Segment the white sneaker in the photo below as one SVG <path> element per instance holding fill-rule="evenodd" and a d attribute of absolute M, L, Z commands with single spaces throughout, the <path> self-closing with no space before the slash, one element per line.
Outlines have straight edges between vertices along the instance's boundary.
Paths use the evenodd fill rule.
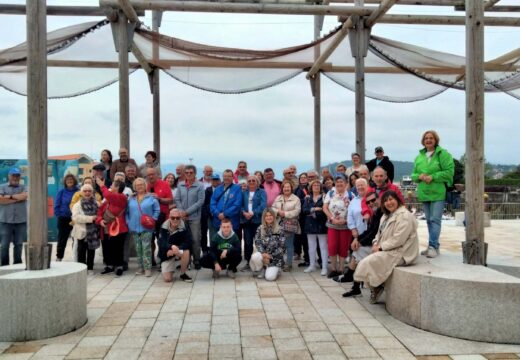
<path fill-rule="evenodd" d="M 327 268 L 323 268 L 321 271 L 321 276 L 327 276 L 328 273 Z"/>
<path fill-rule="evenodd" d="M 257 276 L 258 279 L 262 279 L 265 278 L 265 268 L 262 268 Z"/>
<path fill-rule="evenodd" d="M 316 268 L 314 265 L 311 265 L 305 269 L 304 272 L 305 273 L 309 273 L 313 272 Z"/>
<path fill-rule="evenodd" d="M 428 258 L 433 258 L 437 257 L 438 253 L 438 251 L 434 248 L 433 247 L 429 247 L 427 251 L 426 256 Z"/>

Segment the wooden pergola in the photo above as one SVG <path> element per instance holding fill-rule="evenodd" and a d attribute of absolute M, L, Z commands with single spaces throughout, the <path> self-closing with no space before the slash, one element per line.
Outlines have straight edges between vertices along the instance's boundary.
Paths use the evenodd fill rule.
<path fill-rule="evenodd" d="M 100 0 L 100 8 L 65 6 L 46 7 L 46 0 L 27 0 L 27 6 L 0 5 L 0 14 L 26 14 L 28 53 L 27 63 L 28 99 L 28 153 L 30 182 L 29 193 L 31 200 L 29 207 L 29 247 L 27 265 L 31 271 L 47 268 L 46 210 L 47 182 L 47 86 L 46 69 L 48 65 L 46 57 L 46 15 L 59 15 L 80 16 L 104 14 L 114 24 L 113 29 L 117 34 L 119 60 L 120 146 L 129 148 L 129 67 L 128 52 L 132 51 L 140 65 L 149 75 L 153 97 L 153 119 L 154 149 L 160 154 L 160 136 L 159 69 L 146 61 L 145 57 L 132 47 L 128 35 L 140 23 L 139 16 L 146 10 L 152 10 L 152 29 L 157 32 L 160 26 L 162 11 L 173 11 L 313 15 L 315 19 L 314 34 L 318 38 L 323 22 L 323 16 L 339 16 L 343 23 L 339 36 L 320 55 L 319 48 L 315 53 L 315 60 L 307 74 L 314 98 L 314 136 L 315 144 L 314 159 L 315 169 L 320 167 L 320 70 L 326 66 L 326 60 L 345 37 L 349 35 L 354 48 L 355 68 L 349 70 L 356 73 L 356 151 L 365 156 L 365 88 L 364 84 L 365 68 L 364 59 L 367 53 L 369 35 L 372 27 L 378 23 L 441 25 L 465 25 L 466 31 L 466 204 L 466 238 L 463 244 L 464 263 L 486 265 L 483 218 L 484 208 L 484 99 L 484 26 L 520 26 L 520 17 L 484 17 L 484 12 L 520 12 L 520 6 L 500 6 L 498 0 L 324 0 L 317 3 L 292 0 L 244 0 L 240 2 L 225 0 L 218 2 L 166 0 Z M 405 5 L 449 6 L 458 11 L 465 11 L 465 16 L 386 15 L 388 11 L 394 4 Z"/>

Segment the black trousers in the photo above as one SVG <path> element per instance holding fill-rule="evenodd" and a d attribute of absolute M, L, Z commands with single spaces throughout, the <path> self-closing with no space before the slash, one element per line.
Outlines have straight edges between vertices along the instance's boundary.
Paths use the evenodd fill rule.
<path fill-rule="evenodd" d="M 78 262 L 82 263 L 87 265 L 87 269 L 89 270 L 93 270 L 94 263 L 95 251 L 88 248 L 88 246 L 87 242 L 84 238 L 83 240 L 75 240 L 79 242 L 77 247 L 78 255 L 77 253 L 78 258 Z"/>
<path fill-rule="evenodd" d="M 102 241 L 104 261 L 105 264 L 110 267 L 122 267 L 124 259 L 124 243 L 127 233 L 121 233 L 114 237 L 109 237 Z"/>
<path fill-rule="evenodd" d="M 57 247 L 57 252 L 56 257 L 59 259 L 63 259 L 65 250 L 67 243 L 69 237 L 72 230 L 72 226 L 70 225 L 71 219 L 70 217 L 61 217 L 61 216 L 57 218 L 57 228 L 58 232 Z"/>
<path fill-rule="evenodd" d="M 227 253 L 226 258 L 220 260 L 220 256 L 223 251 L 218 251 L 215 255 L 218 260 L 218 262 L 222 269 L 228 269 L 232 271 L 236 271 L 237 267 L 240 263 L 242 259 L 241 255 L 239 250 L 234 249 L 229 249 Z M 203 268 L 214 269 L 215 267 L 213 258 L 211 254 L 207 254 L 200 260 L 200 264 Z"/>
<path fill-rule="evenodd" d="M 254 237 L 258 228 L 260 224 L 256 224 L 250 221 L 247 222 L 242 224 L 242 226 L 244 237 L 244 257 L 247 262 L 250 260 L 253 252 L 253 247 Z"/>

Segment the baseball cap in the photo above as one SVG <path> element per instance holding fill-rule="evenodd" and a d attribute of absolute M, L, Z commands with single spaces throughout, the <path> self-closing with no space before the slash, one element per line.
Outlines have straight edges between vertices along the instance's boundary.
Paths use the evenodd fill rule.
<path fill-rule="evenodd" d="M 9 170 L 8 175 L 21 175 L 21 173 L 20 169 L 16 167 L 13 167 Z"/>
<path fill-rule="evenodd" d="M 384 152 L 383 148 L 381 146 L 377 146 L 375 149 L 375 152 Z"/>
<path fill-rule="evenodd" d="M 211 178 L 211 180 L 220 180 L 220 176 L 217 174 L 213 174 Z"/>
<path fill-rule="evenodd" d="M 103 164 L 99 163 L 95 165 L 94 165 L 92 169 L 95 170 L 103 171 L 105 170 L 105 166 Z"/>

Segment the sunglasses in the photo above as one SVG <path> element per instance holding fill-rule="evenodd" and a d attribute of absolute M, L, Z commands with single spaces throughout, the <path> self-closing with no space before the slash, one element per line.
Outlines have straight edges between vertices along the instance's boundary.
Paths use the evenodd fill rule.
<path fill-rule="evenodd" d="M 182 218 L 180 217 L 170 217 L 171 220 L 179 220 Z"/>
<path fill-rule="evenodd" d="M 376 201 L 376 199 L 374 198 L 372 199 L 367 199 L 366 202 L 368 204 L 375 203 Z"/>

